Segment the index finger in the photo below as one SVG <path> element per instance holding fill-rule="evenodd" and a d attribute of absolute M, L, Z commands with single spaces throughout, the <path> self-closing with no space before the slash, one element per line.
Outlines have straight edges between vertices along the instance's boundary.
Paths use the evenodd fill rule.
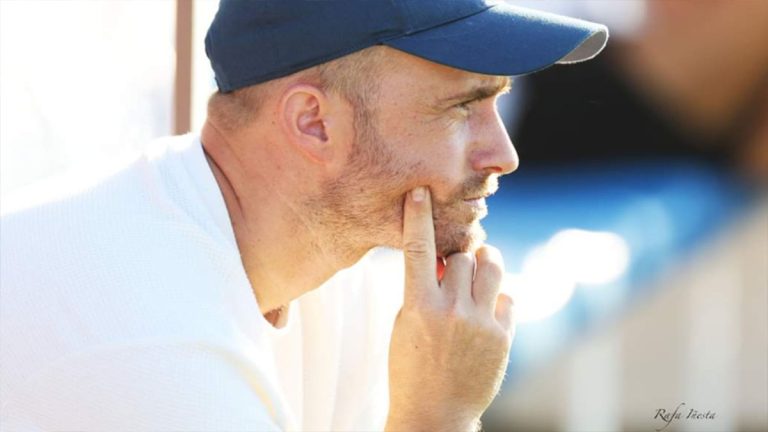
<path fill-rule="evenodd" d="M 405 298 L 413 300 L 421 296 L 425 291 L 439 288 L 435 271 L 436 255 L 434 228 L 430 193 L 427 187 L 417 187 L 407 194 L 404 205 L 403 214 L 403 239 L 402 243 L 405 262 Z"/>

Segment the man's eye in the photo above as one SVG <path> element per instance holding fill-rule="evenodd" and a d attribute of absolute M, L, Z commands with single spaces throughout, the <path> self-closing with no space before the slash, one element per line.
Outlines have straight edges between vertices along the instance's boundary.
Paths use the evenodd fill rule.
<path fill-rule="evenodd" d="M 469 112 L 471 107 L 469 106 L 476 100 L 468 100 L 455 105 L 455 107 L 462 111 L 467 112 Z"/>

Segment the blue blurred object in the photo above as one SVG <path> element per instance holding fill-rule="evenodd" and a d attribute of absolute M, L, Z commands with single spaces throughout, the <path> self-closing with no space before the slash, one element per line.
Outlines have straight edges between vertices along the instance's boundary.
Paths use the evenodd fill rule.
<path fill-rule="evenodd" d="M 558 233 L 573 229 L 613 233 L 625 243 L 629 258 L 621 276 L 596 288 L 577 283 L 572 295 L 563 308 L 548 317 L 518 324 L 509 364 L 507 386 L 528 369 L 550 358 L 581 332 L 622 312 L 638 295 L 652 286 L 649 282 L 680 260 L 689 251 L 744 209 L 751 196 L 749 188 L 724 170 L 686 160 L 651 160 L 640 162 L 585 163 L 569 166 L 525 166 L 512 175 L 502 178 L 499 192 L 489 199 L 490 215 L 482 222 L 488 234 L 488 242 L 498 247 L 504 253 L 507 273 L 520 274 L 531 252 L 548 243 Z M 552 267 L 551 272 L 555 274 L 563 269 Z M 578 262 L 590 257 L 580 256 Z"/>

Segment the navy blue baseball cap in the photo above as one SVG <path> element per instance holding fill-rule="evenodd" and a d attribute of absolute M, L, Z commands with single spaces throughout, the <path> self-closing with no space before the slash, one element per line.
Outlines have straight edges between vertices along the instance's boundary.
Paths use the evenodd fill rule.
<path fill-rule="evenodd" d="M 227 92 L 294 73 L 375 45 L 385 45 L 437 63 L 472 72 L 491 75 L 512 76 L 528 74 L 558 63 L 574 63 L 592 58 L 604 48 L 608 35 L 607 27 L 599 24 L 496 2 L 480 0 L 221 0 L 218 11 L 205 38 L 206 52 L 211 62 L 220 92 Z"/>

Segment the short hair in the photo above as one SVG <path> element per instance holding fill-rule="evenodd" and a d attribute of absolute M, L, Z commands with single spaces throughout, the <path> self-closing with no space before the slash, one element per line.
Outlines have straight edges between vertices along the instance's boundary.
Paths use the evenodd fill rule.
<path fill-rule="evenodd" d="M 356 112 L 361 110 L 370 113 L 372 104 L 378 96 L 378 77 L 383 67 L 386 49 L 382 46 L 374 46 L 296 73 L 284 78 L 299 77 L 328 92 L 340 95 L 351 103 Z M 257 117 L 265 99 L 274 91 L 276 79 L 238 89 L 230 93 L 215 92 L 208 100 L 208 117 L 216 122 L 218 126 L 228 131 L 235 131 L 244 127 Z"/>

